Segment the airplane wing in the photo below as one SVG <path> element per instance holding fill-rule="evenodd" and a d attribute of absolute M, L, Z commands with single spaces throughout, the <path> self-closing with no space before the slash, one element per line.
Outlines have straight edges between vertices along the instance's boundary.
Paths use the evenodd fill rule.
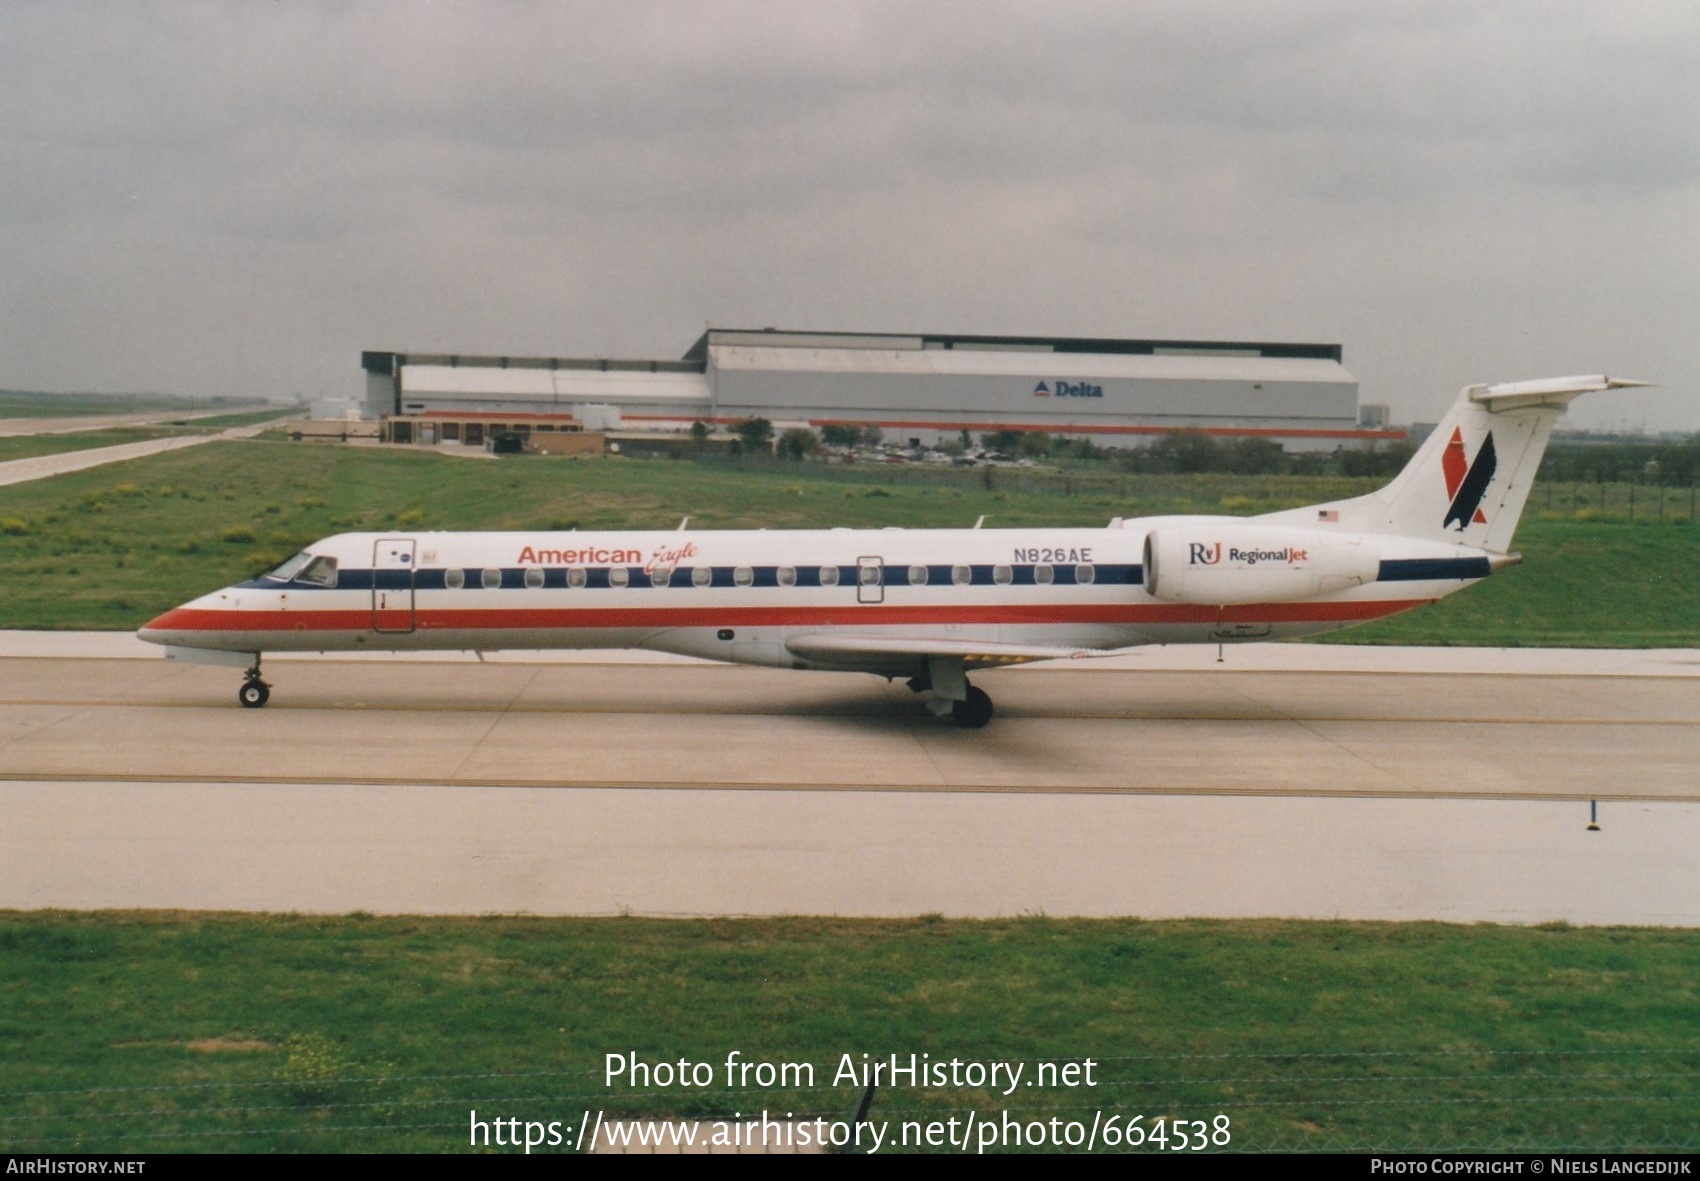
<path fill-rule="evenodd" d="M 961 638 L 901 638 L 848 636 L 829 633 L 796 637 L 787 642 L 786 647 L 792 654 L 812 662 L 855 668 L 882 667 L 939 657 L 958 657 L 966 668 L 985 668 L 1042 660 L 1087 658 L 1112 654 L 1101 650 L 1070 647 L 973 641 Z"/>

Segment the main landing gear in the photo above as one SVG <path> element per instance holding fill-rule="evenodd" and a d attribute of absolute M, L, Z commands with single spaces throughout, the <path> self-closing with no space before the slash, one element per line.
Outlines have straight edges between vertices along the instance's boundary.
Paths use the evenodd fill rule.
<path fill-rule="evenodd" d="M 969 685 L 967 689 L 967 695 L 964 700 L 951 703 L 951 714 L 956 726 L 963 728 L 982 728 L 989 722 L 993 714 L 993 703 L 989 695 L 979 688 Z"/>
<path fill-rule="evenodd" d="M 927 703 L 928 710 L 941 718 L 948 714 L 959 728 L 983 728 L 993 716 L 993 702 L 986 692 L 968 683 L 960 659 L 935 657 L 928 660 L 925 672 L 909 680 L 907 686 L 914 692 L 933 691 L 933 696 Z"/>
<path fill-rule="evenodd" d="M 269 684 L 261 679 L 259 658 L 257 654 L 255 664 L 246 671 L 244 681 L 237 695 L 242 706 L 249 708 L 263 707 L 269 699 Z"/>

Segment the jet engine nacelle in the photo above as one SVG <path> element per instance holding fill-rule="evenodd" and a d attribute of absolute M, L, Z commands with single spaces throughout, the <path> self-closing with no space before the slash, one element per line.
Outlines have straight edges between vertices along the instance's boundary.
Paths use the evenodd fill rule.
<path fill-rule="evenodd" d="M 1375 582 L 1381 560 L 1376 539 L 1365 535 L 1276 526 L 1201 523 L 1197 525 L 1170 525 L 1147 534 L 1144 545 L 1144 588 L 1155 598 L 1172 603 L 1217 606 L 1296 601 Z"/>

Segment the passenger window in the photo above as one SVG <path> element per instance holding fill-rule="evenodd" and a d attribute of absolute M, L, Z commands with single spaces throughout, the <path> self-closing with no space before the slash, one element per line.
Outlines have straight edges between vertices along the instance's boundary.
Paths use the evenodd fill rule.
<path fill-rule="evenodd" d="M 839 582 L 839 568 L 835 565 L 821 567 L 819 573 L 820 586 L 836 586 Z"/>
<path fill-rule="evenodd" d="M 502 580 L 502 572 L 498 569 L 484 569 L 481 573 L 481 584 L 484 589 L 500 589 Z"/>
<path fill-rule="evenodd" d="M 793 587 L 796 583 L 796 571 L 794 567 L 786 566 L 779 566 L 776 571 L 776 581 L 778 586 L 785 587 Z"/>
<path fill-rule="evenodd" d="M 458 590 L 463 588 L 465 580 L 464 570 L 458 568 L 446 569 L 444 575 L 444 584 L 446 589 Z"/>
<path fill-rule="evenodd" d="M 864 586 L 878 586 L 881 582 L 881 567 L 870 565 L 864 565 L 859 567 L 858 579 L 860 584 Z"/>
<path fill-rule="evenodd" d="M 532 589 L 538 589 L 544 587 L 544 571 L 539 568 L 528 568 L 525 572 L 525 587 Z"/>
<path fill-rule="evenodd" d="M 609 571 L 609 582 L 612 587 L 626 587 L 629 582 L 629 570 L 625 567 L 612 567 Z"/>
<path fill-rule="evenodd" d="M 908 580 L 911 585 L 916 586 L 926 585 L 928 578 L 927 566 L 920 564 L 909 566 L 908 573 Z"/>
<path fill-rule="evenodd" d="M 655 569 L 650 572 L 650 580 L 653 587 L 661 588 L 669 585 L 672 571 L 668 569 Z"/>
<path fill-rule="evenodd" d="M 575 567 L 569 567 L 567 574 L 567 587 L 572 588 L 583 588 L 586 584 L 586 572 L 583 568 Z"/>
<path fill-rule="evenodd" d="M 750 587 L 753 583 L 753 570 L 746 566 L 739 566 L 734 569 L 733 580 L 735 585 L 739 587 Z"/>
<path fill-rule="evenodd" d="M 1013 580 L 1013 569 L 1008 565 L 995 565 L 993 571 L 993 579 L 994 583 L 1001 586 L 1010 585 Z"/>
<path fill-rule="evenodd" d="M 712 579 L 712 568 L 699 566 L 692 569 L 691 574 L 692 585 L 696 587 L 707 587 L 711 585 Z"/>
<path fill-rule="evenodd" d="M 335 587 L 337 583 L 337 561 L 334 557 L 320 556 L 313 559 L 296 577 L 296 581 L 324 587 Z"/>
<path fill-rule="evenodd" d="M 1034 566 L 1034 580 L 1037 585 L 1050 585 L 1053 581 L 1053 568 L 1047 564 L 1040 564 Z"/>
<path fill-rule="evenodd" d="M 1095 580 L 1095 567 L 1090 564 L 1080 564 L 1075 567 L 1075 580 L 1077 584 L 1092 584 Z"/>
<path fill-rule="evenodd" d="M 957 585 L 969 585 L 972 581 L 972 571 L 970 566 L 961 564 L 952 566 L 952 582 Z"/>

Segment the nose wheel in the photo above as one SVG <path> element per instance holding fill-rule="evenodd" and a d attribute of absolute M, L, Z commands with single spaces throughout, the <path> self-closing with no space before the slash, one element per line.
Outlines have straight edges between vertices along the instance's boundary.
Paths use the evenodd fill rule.
<path fill-rule="evenodd" d="M 261 679 L 259 664 L 257 660 L 255 665 L 246 672 L 244 682 L 239 690 L 238 697 L 242 707 L 255 708 L 263 707 L 269 699 L 269 684 Z"/>

